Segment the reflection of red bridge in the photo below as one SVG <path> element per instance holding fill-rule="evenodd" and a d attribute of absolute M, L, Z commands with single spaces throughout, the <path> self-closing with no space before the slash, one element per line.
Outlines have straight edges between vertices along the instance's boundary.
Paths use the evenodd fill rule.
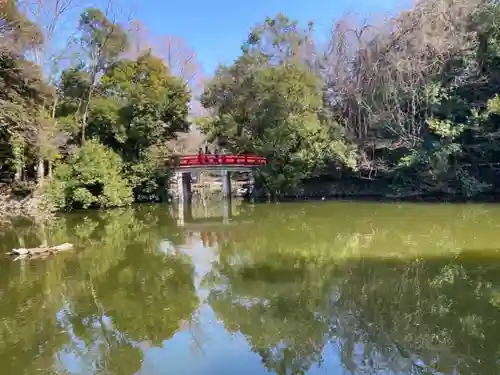
<path fill-rule="evenodd" d="M 175 157 L 171 159 L 171 164 L 178 170 L 184 170 L 188 171 L 199 170 L 239 170 L 243 171 L 267 165 L 267 160 L 265 157 L 252 155 L 233 155 L 200 154 L 196 155 L 188 155 Z"/>

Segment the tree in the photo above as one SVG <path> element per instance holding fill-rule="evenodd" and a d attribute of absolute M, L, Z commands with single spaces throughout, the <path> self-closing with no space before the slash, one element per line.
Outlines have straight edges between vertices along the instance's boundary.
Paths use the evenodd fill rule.
<path fill-rule="evenodd" d="M 160 36 L 152 34 L 144 24 L 137 19 L 129 25 L 128 34 L 130 43 L 128 48 L 124 55 L 125 58 L 134 60 L 143 54 L 149 51 L 154 55 L 162 59 L 168 67 L 173 75 L 179 78 L 187 84 L 193 92 L 198 92 L 201 87 L 201 82 L 203 78 L 203 74 L 201 65 L 197 58 L 195 51 L 179 36 L 171 35 Z"/>
<path fill-rule="evenodd" d="M 165 199 L 168 173 L 165 160 L 168 144 L 180 132 L 186 132 L 189 128 L 188 117 L 188 105 L 190 97 L 187 85 L 178 78 L 171 75 L 161 59 L 148 52 L 142 55 L 136 60 L 122 60 L 108 67 L 101 79 L 98 95 L 94 97 L 89 108 L 88 133 L 121 155 L 127 166 L 127 175 L 134 187 L 137 199 Z"/>
<path fill-rule="evenodd" d="M 169 142 L 168 146 L 171 151 L 176 154 L 194 154 L 198 153 L 200 147 L 202 147 L 206 141 L 206 137 L 204 135 L 200 130 L 197 125 L 193 124 L 190 128 L 188 132 L 184 133 L 179 133 L 174 139 Z M 197 119 L 193 120 L 197 122 Z"/>
<path fill-rule="evenodd" d="M 90 110 L 92 121 L 90 133 L 99 137 L 104 142 L 122 154 L 125 160 L 139 160 L 143 152 L 153 146 L 162 145 L 178 132 L 186 131 L 188 127 L 187 117 L 188 111 L 189 93 L 187 87 L 177 78 L 171 75 L 168 69 L 161 60 L 150 53 L 146 53 L 135 60 L 122 60 L 109 67 L 101 78 L 100 91 L 100 96 L 93 102 Z M 104 128 L 101 123 L 109 125 Z"/>
<path fill-rule="evenodd" d="M 316 66 L 316 47 L 312 38 L 313 28 L 313 23 L 309 21 L 307 29 L 300 29 L 298 22 L 290 19 L 282 13 L 279 13 L 273 18 L 268 17 L 265 22 L 254 27 L 251 31 L 246 42 L 242 46 L 243 52 L 255 57 L 263 64 L 271 66 L 281 65 L 291 63 L 298 63 L 303 66 L 314 71 Z"/>
<path fill-rule="evenodd" d="M 73 0 L 36 0 L 26 5 L 26 11 L 30 17 L 39 27 L 43 36 L 43 41 L 34 47 L 30 54 L 31 59 L 41 68 L 45 80 L 49 85 L 54 86 L 63 66 L 63 62 L 69 58 L 73 36 L 65 32 L 64 25 L 71 16 L 75 4 Z M 60 93 L 56 91 L 50 102 L 45 103 L 45 118 L 40 124 L 40 130 L 37 137 L 38 159 L 37 168 L 38 182 L 42 184 L 45 173 L 45 160 L 48 161 L 49 176 L 51 174 L 52 164 L 59 152 L 59 148 L 65 145 L 68 135 L 59 125 L 55 117 Z"/>
<path fill-rule="evenodd" d="M 195 92 L 199 91 L 203 77 L 201 65 L 197 58 L 195 51 L 189 47 L 185 41 L 181 38 L 176 36 L 165 36 L 158 39 L 158 55 L 162 57 L 169 68 L 174 75 L 182 79 Z"/>
<path fill-rule="evenodd" d="M 479 104 L 471 97 L 458 99 L 457 95 L 468 82 L 476 84 L 481 80 L 476 57 L 482 36 L 477 31 L 475 19 L 482 14 L 491 14 L 490 5 L 483 0 L 450 2 L 438 0 L 419 1 L 415 7 L 392 18 L 382 25 L 364 24 L 358 27 L 350 27 L 344 22 L 339 22 L 334 29 L 327 55 L 322 65 L 329 107 L 342 121 L 346 133 L 359 149 L 359 178 L 371 180 L 384 179 L 396 182 L 397 190 L 452 193 L 463 192 L 465 186 L 473 180 L 469 168 L 462 168 L 458 162 L 464 154 L 461 145 L 467 126 L 468 109 Z M 482 189 L 473 189 L 476 193 Z M 478 188 L 481 183 L 474 183 Z"/>
<path fill-rule="evenodd" d="M 344 140 L 331 116 L 323 109 L 321 82 L 310 70 L 299 53 L 305 39 L 289 25 L 289 21 L 283 16 L 279 15 L 276 20 L 267 20 L 263 32 L 262 27 L 255 28 L 243 48 L 243 54 L 232 66 L 219 68 L 213 80 L 207 84 L 201 102 L 207 110 L 213 114 L 213 120 L 205 124 L 205 130 L 224 147 L 235 153 L 257 153 L 268 157 L 270 162 L 269 168 L 260 175 L 260 181 L 268 192 L 274 195 L 292 192 L 299 184 L 301 179 L 316 174 L 326 163 L 334 162 L 354 168 L 353 151 Z M 277 42 L 269 47 L 269 40 Z M 268 27 L 273 34 L 268 35 Z"/>
<path fill-rule="evenodd" d="M 96 87 L 98 75 L 104 71 L 110 64 L 114 62 L 127 47 L 127 36 L 121 26 L 116 23 L 116 20 L 109 20 L 105 14 L 100 9 L 94 8 L 89 8 L 80 15 L 79 27 L 81 34 L 81 44 L 86 54 L 85 64 L 85 68 L 88 72 L 90 84 L 84 95 L 81 99 L 81 138 L 83 143 L 85 139 L 85 133 L 90 103 Z"/>
<path fill-rule="evenodd" d="M 39 26 L 30 21 L 25 15 L 21 13 L 15 0 L 5 0 L 0 3 L 0 16 L 2 20 L 2 23 L 0 27 L 0 51 L 2 54 L 7 53 L 7 54 L 21 56 L 31 47 L 35 47 L 41 43 L 43 39 L 43 36 Z"/>
<path fill-rule="evenodd" d="M 0 64 L 2 65 L 0 81 L 2 92 L 0 99 L 1 113 L 0 126 L 1 138 L 4 144 L 2 148 L 4 160 L 8 160 L 11 168 L 15 170 L 15 180 L 21 180 L 27 152 L 38 144 L 39 139 L 38 135 L 46 122 L 45 104 L 50 101 L 54 94 L 50 86 L 45 83 L 39 66 L 27 60 L 25 56 L 27 52 L 41 43 L 43 39 L 39 28 L 24 17 L 18 10 L 14 1 L 5 1 L 0 9 L 3 24 L 2 35 L 2 49 L 0 57 Z"/>

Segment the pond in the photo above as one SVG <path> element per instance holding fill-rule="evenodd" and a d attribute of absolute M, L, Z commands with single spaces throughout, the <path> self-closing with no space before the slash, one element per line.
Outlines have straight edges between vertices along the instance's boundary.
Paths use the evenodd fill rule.
<path fill-rule="evenodd" d="M 230 205 L 196 202 L 191 206 L 138 205 L 132 208 L 99 212 L 76 212 L 65 216 L 49 227 L 22 225 L 1 234 L 0 250 L 3 254 L 14 247 L 72 242 L 77 249 L 41 260 L 14 260 L 6 256 L 0 257 L 0 354 L 1 374 L 143 374 L 205 375 L 324 374 L 500 374 L 500 206 L 469 204 L 462 205 L 326 202 L 251 205 L 235 201 Z"/>

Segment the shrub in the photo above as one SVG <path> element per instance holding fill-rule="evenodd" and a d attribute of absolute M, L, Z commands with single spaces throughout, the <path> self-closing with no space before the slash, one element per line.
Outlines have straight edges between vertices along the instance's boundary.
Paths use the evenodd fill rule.
<path fill-rule="evenodd" d="M 165 156 L 162 150 L 154 146 L 142 153 L 140 160 L 129 164 L 126 168 L 126 175 L 132 186 L 135 200 L 139 202 L 151 202 L 164 201 L 168 199 L 168 195 L 169 179 L 172 175 L 164 161 Z"/>
<path fill-rule="evenodd" d="M 122 175 L 123 163 L 119 155 L 94 140 L 88 140 L 84 146 L 71 155 L 66 163 L 58 165 L 54 172 L 54 178 L 45 188 L 45 194 L 58 209 L 85 208 L 93 207 L 106 208 L 124 206 L 132 203 L 132 189 Z"/>

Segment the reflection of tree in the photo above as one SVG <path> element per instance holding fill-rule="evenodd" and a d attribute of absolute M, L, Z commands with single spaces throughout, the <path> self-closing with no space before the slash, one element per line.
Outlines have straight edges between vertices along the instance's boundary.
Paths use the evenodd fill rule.
<path fill-rule="evenodd" d="M 384 353 L 387 359 L 389 347 L 394 359 L 392 366 L 405 364 L 407 372 L 411 367 L 416 371 L 432 367 L 444 374 L 475 374 L 498 373 L 500 369 L 497 359 L 500 354 L 500 344 L 497 334 L 500 330 L 500 310 L 496 305 L 496 298 L 500 285 L 500 265 L 493 266 L 499 259 L 482 259 L 480 254 L 471 259 L 469 253 L 456 259 L 440 258 L 427 261 L 418 260 L 410 262 L 365 261 L 349 266 L 349 277 L 343 281 L 339 298 L 329 311 L 329 320 L 337 327 L 343 313 L 351 312 L 347 327 L 332 329 L 331 334 L 344 339 L 344 344 L 352 350 L 344 356 L 354 363 L 354 345 L 360 342 L 364 344 L 365 357 L 375 359 Z"/>
<path fill-rule="evenodd" d="M 62 332 L 61 324 L 55 319 L 55 315 L 62 306 L 63 300 L 61 295 L 60 274 L 56 273 L 65 265 L 60 263 L 61 259 L 57 259 L 60 262 L 56 265 L 48 263 L 36 265 L 37 269 L 30 267 L 20 267 L 16 264 L 11 262 L 2 262 L 0 276 L 0 361 L 2 374 L 35 374 L 40 367 L 49 370 L 54 368 L 53 356 L 61 347 L 69 341 L 67 335 Z"/>
<path fill-rule="evenodd" d="M 494 244 L 495 220 L 492 212 L 469 207 L 461 208 L 453 216 L 446 207 L 430 220 L 424 218 L 422 206 L 409 205 L 403 215 L 397 217 L 399 207 L 382 206 L 348 220 L 332 212 L 330 220 L 318 210 L 298 209 L 291 205 L 274 213 L 259 208 L 251 226 L 238 227 L 227 234 L 229 240 L 221 247 L 220 260 L 203 282 L 211 291 L 208 301 L 228 330 L 241 332 L 269 368 L 280 374 L 299 374 L 322 361 L 322 348 L 329 341 L 338 352 L 345 370 L 352 373 L 393 374 L 479 374 L 500 373 L 500 342 L 497 334 L 500 330 L 500 267 L 495 256 L 485 259 L 477 244 Z M 473 243 L 471 233 L 480 238 Z M 466 252 L 469 244 L 474 252 Z"/>
<path fill-rule="evenodd" d="M 281 252 L 314 259 L 323 258 L 326 262 L 333 257 L 346 259 L 363 256 L 379 256 L 401 258 L 413 258 L 417 256 L 435 256 L 441 253 L 449 254 L 464 249 L 497 247 L 497 210 L 486 210 L 480 206 L 441 206 L 437 209 L 431 205 L 362 204 L 342 202 L 337 204 L 284 204 L 273 206 L 258 206 L 246 215 L 244 222 L 232 229 L 230 237 L 234 249 L 226 256 L 239 257 L 246 256 L 245 252 L 239 249 L 248 249 L 252 251 L 252 260 L 265 260 L 270 252 L 275 253 Z"/>
<path fill-rule="evenodd" d="M 500 374 L 500 339 L 500 263 L 495 251 L 481 252 L 477 246 L 492 247 L 497 243 L 496 216 L 483 208 L 476 212 L 472 206 L 458 209 L 458 215 L 447 208 L 439 209 L 429 221 L 419 206 L 370 207 L 367 211 L 353 204 L 353 219 L 349 220 L 329 206 L 284 206 L 278 210 L 275 206 L 257 207 L 246 216 L 253 223 L 227 227 L 219 237 L 219 258 L 203 282 L 210 292 L 208 302 L 229 331 L 242 333 L 268 369 L 279 374 L 301 374 L 323 361 L 324 348 L 335 348 L 347 373 L 394 374 Z M 36 262 L 2 262 L 0 276 L 0 361 L 3 373 L 30 374 L 39 369 L 50 371 L 64 367 L 62 356 L 71 353 L 72 361 L 82 368 L 77 373 L 132 374 L 140 368 L 145 344 L 158 346 L 173 335 L 185 321 L 191 321 L 198 302 L 193 285 L 193 268 L 188 259 L 174 250 L 184 240 L 163 206 L 143 206 L 132 209 L 70 215 L 45 231 L 49 242 L 73 242 L 78 250 Z M 160 251 L 160 244 L 165 237 L 172 241 L 174 249 L 166 254 Z M 27 244 L 36 243 L 37 230 L 29 230 L 24 239 Z M 8 243 L 3 246 L 14 247 L 19 243 Z"/>
<path fill-rule="evenodd" d="M 149 252 L 135 246 L 128 249 L 129 255 L 126 260 L 110 271 L 103 282 L 99 287 L 98 295 L 106 311 L 106 315 L 110 317 L 118 329 L 136 342 L 147 341 L 154 345 L 161 345 L 162 341 L 171 338 L 180 327 L 181 321 L 189 319 L 198 306 L 198 300 L 193 283 L 194 270 L 191 264 L 187 263 L 187 259 L 181 259 L 177 256 Z"/>
<path fill-rule="evenodd" d="M 183 320 L 188 320 L 198 304 L 193 284 L 193 268 L 186 259 L 175 253 L 167 255 L 160 252 L 160 243 L 166 234 L 174 244 L 181 239 L 163 206 L 142 206 L 131 209 L 68 215 L 43 233 L 51 243 L 70 242 L 76 244 L 76 253 L 66 253 L 36 262 L 5 262 L 0 273 L 0 361 L 6 373 L 21 374 L 33 374 L 38 369 L 48 372 L 61 370 L 65 367 L 64 357 L 71 356 L 70 361 L 80 368 L 79 373 L 112 374 L 132 374 L 139 371 L 143 357 L 141 340 L 158 344 L 172 336 Z M 28 227 L 24 232 L 22 228 L 17 230 L 27 244 L 37 244 L 37 232 Z M 11 242 L 8 246 L 17 247 L 19 243 Z"/>
<path fill-rule="evenodd" d="M 260 354 L 266 366 L 280 374 L 301 374 L 313 364 L 322 362 L 321 353 L 326 336 L 339 348 L 343 366 L 354 373 L 405 373 L 426 374 L 436 370 L 443 374 L 474 374 L 499 373 L 500 343 L 497 336 L 500 331 L 500 266 L 494 265 L 499 259 L 436 258 L 431 260 L 394 261 L 371 258 L 353 262 L 344 262 L 336 265 L 306 262 L 300 259 L 272 258 L 269 262 L 275 266 L 258 264 L 233 266 L 222 264 L 204 281 L 213 289 L 208 301 L 230 331 L 239 331 L 247 337 L 254 350 Z"/>
<path fill-rule="evenodd" d="M 140 370 L 143 357 L 142 351 L 137 344 L 130 340 L 122 333 L 105 322 L 99 314 L 95 314 L 89 313 L 85 315 L 81 313 L 74 314 L 69 313 L 65 318 L 65 326 L 68 330 L 71 336 L 71 342 L 64 347 L 64 352 L 71 353 L 73 358 L 73 362 L 78 364 L 81 370 L 78 373 L 83 373 L 105 375 L 131 375 Z"/>
<path fill-rule="evenodd" d="M 205 280 L 206 285 L 213 289 L 208 300 L 214 310 L 224 321 L 226 328 L 231 331 L 239 331 L 247 337 L 254 351 L 260 355 L 267 368 L 280 374 L 301 374 L 308 370 L 312 364 L 320 361 L 328 327 L 326 321 L 317 318 L 317 312 L 326 309 L 324 296 L 328 294 L 326 285 L 311 277 L 306 264 L 299 259 L 274 259 L 268 264 L 257 264 L 239 267 L 225 263 L 219 264 Z"/>

